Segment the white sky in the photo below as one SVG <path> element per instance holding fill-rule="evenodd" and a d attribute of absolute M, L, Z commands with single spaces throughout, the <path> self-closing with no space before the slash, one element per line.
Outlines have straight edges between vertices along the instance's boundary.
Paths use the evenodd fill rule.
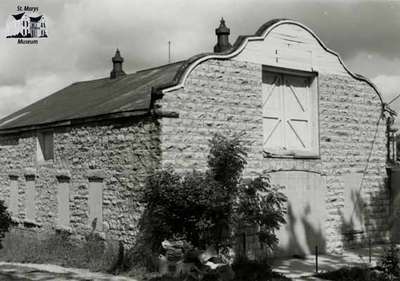
<path fill-rule="evenodd" d="M 5 116 L 76 81 L 86 80 L 108 76 L 111 69 L 111 59 L 117 46 L 125 59 L 124 68 L 127 73 L 167 63 L 168 57 L 168 40 L 172 41 L 172 61 L 185 59 L 199 53 L 212 51 L 216 40 L 214 31 L 218 24 L 222 15 L 231 31 L 230 42 L 234 42 L 238 35 L 252 34 L 265 22 L 274 18 L 288 18 L 300 21 L 309 27 L 332 49 L 340 54 L 345 63 L 352 71 L 366 76 L 377 84 L 384 96 L 384 101 L 389 101 L 400 92 L 400 1 L 294 1 L 244 0 L 54 0 L 0 0 L 0 118 Z M 38 6 L 40 12 L 46 15 L 49 38 L 40 41 L 38 45 L 17 45 L 15 39 L 6 39 L 4 34 L 7 17 L 16 12 L 16 5 Z M 400 111 L 400 99 L 392 105 L 394 109 Z"/>

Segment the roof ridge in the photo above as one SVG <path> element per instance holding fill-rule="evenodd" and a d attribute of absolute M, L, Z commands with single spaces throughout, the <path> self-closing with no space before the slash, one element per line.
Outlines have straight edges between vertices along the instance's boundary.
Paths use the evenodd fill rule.
<path fill-rule="evenodd" d="M 182 60 L 180 61 L 175 62 L 168 64 L 166 64 L 158 66 L 145 69 L 142 69 L 135 72 L 127 73 L 125 77 L 128 76 L 131 76 L 135 74 L 144 72 L 152 70 L 159 69 L 181 63 L 185 62 L 187 60 Z M 118 81 L 122 79 L 109 79 L 108 75 L 104 77 L 91 79 L 73 82 L 69 85 L 73 85 L 75 84 L 92 82 L 102 80 L 111 80 Z M 125 78 L 124 77 L 120 77 L 123 78 Z"/>
<path fill-rule="evenodd" d="M 139 70 L 133 73 L 139 73 L 143 72 L 157 69 L 166 67 L 185 62 L 187 60 L 182 60 L 175 62 L 162 65 L 149 68 L 145 69 Z"/>

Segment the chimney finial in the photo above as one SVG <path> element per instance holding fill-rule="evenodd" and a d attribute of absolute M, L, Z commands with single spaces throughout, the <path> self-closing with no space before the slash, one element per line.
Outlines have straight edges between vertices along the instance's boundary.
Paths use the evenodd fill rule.
<path fill-rule="evenodd" d="M 122 68 L 122 64 L 124 60 L 123 57 L 121 57 L 119 49 L 117 48 L 115 55 L 112 59 L 113 64 L 113 68 L 110 74 L 110 79 L 114 79 L 124 75 L 126 75 Z"/>
<path fill-rule="evenodd" d="M 217 36 L 217 43 L 214 47 L 214 52 L 219 53 L 219 52 L 223 52 L 231 48 L 232 46 L 229 42 L 230 29 L 225 25 L 225 21 L 223 17 L 221 17 L 220 24 L 220 25 L 215 31 L 215 32 Z"/>

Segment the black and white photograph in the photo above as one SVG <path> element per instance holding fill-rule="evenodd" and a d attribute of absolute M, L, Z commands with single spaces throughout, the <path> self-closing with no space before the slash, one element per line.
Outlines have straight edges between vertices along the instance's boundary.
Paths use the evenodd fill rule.
<path fill-rule="evenodd" d="M 0 280 L 155 281 L 288 281 L 292 280 L 371 281 L 400 281 L 400 136 L 398 116 L 400 109 L 400 0 L 57 0 L 1 0 L 0 9 Z"/>

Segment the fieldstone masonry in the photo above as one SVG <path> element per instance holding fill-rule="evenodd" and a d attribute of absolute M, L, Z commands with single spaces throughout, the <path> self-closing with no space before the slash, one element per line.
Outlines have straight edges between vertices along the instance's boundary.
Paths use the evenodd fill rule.
<path fill-rule="evenodd" d="M 133 244 L 138 230 L 137 225 L 142 210 L 138 201 L 138 189 L 142 188 L 146 178 L 158 165 L 160 157 L 159 148 L 159 129 L 156 121 L 151 118 L 145 118 L 141 120 L 130 120 L 90 124 L 68 128 L 59 128 L 54 130 L 54 159 L 42 164 L 36 163 L 36 139 L 34 133 L 26 133 L 18 137 L 18 145 L 0 146 L 0 157 L 0 198 L 8 202 L 10 181 L 18 179 L 19 197 L 18 213 L 13 219 L 21 225 L 28 225 L 50 231 L 57 229 L 57 185 L 59 181 L 70 181 L 70 226 L 62 230 L 71 232 L 74 236 L 79 237 L 91 232 L 92 226 L 88 219 L 88 185 L 91 178 L 103 182 L 103 224 L 99 233 L 104 239 L 121 240 L 128 246 Z M 26 222 L 25 205 L 25 190 L 27 177 L 33 177 L 35 184 L 35 199 L 36 215 L 34 221 Z"/>
<path fill-rule="evenodd" d="M 267 158 L 263 153 L 262 143 L 263 137 L 262 125 L 261 80 L 262 66 L 258 64 L 226 60 L 208 60 L 197 66 L 191 73 L 182 89 L 168 93 L 157 103 L 162 109 L 179 113 L 179 119 L 161 119 L 161 166 L 173 165 L 177 170 L 186 171 L 193 169 L 205 169 L 208 151 L 208 141 L 215 133 L 242 134 L 248 150 L 248 164 L 244 172 L 245 176 L 250 177 L 275 171 L 286 170 L 311 171 L 326 176 L 327 194 L 326 202 L 328 211 L 325 232 L 327 252 L 341 252 L 348 239 L 342 233 L 341 211 L 344 206 L 344 184 L 339 176 L 349 173 L 365 173 L 360 188 L 367 231 L 357 239 L 370 237 L 374 243 L 385 239 L 389 203 L 385 182 L 387 177 L 386 168 L 386 120 L 382 112 L 382 105 L 374 89 L 366 83 L 347 76 L 319 73 L 318 79 L 319 89 L 319 113 L 320 157 L 316 159 L 301 159 Z"/>
<path fill-rule="evenodd" d="M 36 159 L 37 147 L 36 132 L 31 131 L 17 135 L 0 136 L 0 199 L 9 201 L 11 180 L 18 180 L 18 212 L 13 219 L 22 226 L 29 226 L 52 231 L 57 230 L 57 186 L 59 182 L 69 183 L 70 225 L 64 230 L 79 238 L 92 231 L 93 225 L 89 220 L 88 207 L 89 181 L 94 180 L 103 184 L 103 223 L 97 231 L 106 239 L 121 240 L 128 246 L 133 245 L 138 232 L 137 225 L 143 211 L 139 201 L 138 190 L 144 186 L 147 177 L 156 169 L 171 166 L 179 172 L 206 169 L 209 141 L 216 132 L 227 135 L 240 134 L 248 151 L 247 165 L 244 172 L 245 178 L 280 171 L 304 171 L 321 175 L 326 183 L 326 198 L 321 198 L 327 209 L 327 217 L 323 228 L 327 252 L 341 252 L 344 246 L 367 239 L 377 242 L 386 239 L 389 200 L 386 186 L 387 174 L 386 170 L 387 152 L 386 119 L 380 99 L 374 89 L 365 82 L 358 80 L 347 74 L 318 73 L 319 118 L 319 157 L 314 159 L 269 158 L 263 151 L 262 104 L 262 65 L 233 59 L 208 59 L 198 65 L 191 71 L 182 88 L 167 93 L 154 104 L 158 111 L 177 113 L 167 117 L 142 116 L 84 123 L 78 125 L 54 128 L 54 159 L 39 164 Z M 365 231 L 349 237 L 343 230 L 343 218 L 345 183 L 342 177 L 349 174 L 362 175 L 359 200 L 365 221 Z M 35 181 L 35 219 L 27 222 L 25 212 L 26 182 L 30 179 Z"/>
<path fill-rule="evenodd" d="M 205 170 L 210 139 L 214 133 L 241 134 L 248 151 L 248 164 L 244 172 L 246 178 L 281 170 L 311 171 L 326 176 L 328 217 L 325 223 L 325 234 L 328 252 L 340 252 L 347 240 L 342 233 L 341 211 L 344 206 L 344 184 L 339 176 L 348 173 L 364 173 L 361 189 L 367 232 L 360 235 L 361 240 L 367 235 L 375 241 L 382 240 L 387 229 L 388 199 L 385 186 L 386 174 L 386 121 L 382 113 L 382 105 L 377 95 L 370 86 L 349 76 L 319 73 L 319 113 L 320 157 L 316 159 L 301 159 L 267 158 L 262 149 L 263 134 L 262 125 L 261 83 L 262 66 L 258 64 L 227 60 L 208 60 L 197 66 L 190 74 L 183 88 L 166 94 L 155 104 L 163 110 L 179 113 L 179 118 L 162 118 L 158 120 L 149 117 L 133 120 L 101 122 L 71 127 L 54 129 L 54 159 L 41 164 L 36 162 L 36 143 L 35 132 L 18 135 L 18 142 L 0 146 L 0 196 L 7 202 L 10 192 L 8 188 L 11 180 L 18 180 L 18 213 L 15 217 L 15 221 L 51 231 L 57 228 L 57 185 L 59 181 L 70 182 L 70 225 L 66 230 L 79 237 L 93 230 L 88 218 L 88 184 L 92 177 L 103 182 L 103 224 L 99 233 L 107 239 L 122 240 L 128 246 L 133 244 L 138 231 L 137 224 L 142 210 L 138 201 L 137 190 L 144 185 L 146 176 L 159 167 L 173 166 L 176 170 L 182 172 L 194 169 Z M 26 183 L 29 177 L 35 177 L 36 220 L 27 222 L 24 207 Z"/>

